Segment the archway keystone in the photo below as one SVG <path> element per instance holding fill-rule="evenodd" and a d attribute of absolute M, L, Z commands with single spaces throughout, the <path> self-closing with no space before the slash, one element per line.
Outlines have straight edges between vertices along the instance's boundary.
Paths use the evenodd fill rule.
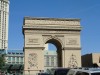
<path fill-rule="evenodd" d="M 80 24 L 80 19 L 71 19 L 49 18 L 39 18 L 29 17 L 25 17 L 24 20 L 23 27 L 24 43 L 24 47 L 25 59 L 24 68 L 25 74 L 34 74 L 44 70 L 44 55 L 43 51 L 45 43 L 47 43 L 47 42 L 55 44 L 57 48 L 58 58 L 58 65 L 59 63 L 58 67 L 81 67 L 81 53 L 80 36 L 81 27 Z M 73 61 L 75 62 L 72 62 Z M 70 62 L 72 63 L 69 63 Z"/>

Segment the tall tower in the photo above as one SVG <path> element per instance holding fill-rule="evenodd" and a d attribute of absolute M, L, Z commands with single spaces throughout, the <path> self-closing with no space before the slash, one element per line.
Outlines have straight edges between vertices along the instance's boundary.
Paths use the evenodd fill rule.
<path fill-rule="evenodd" d="M 9 0 L 0 0 L 0 50 L 4 50 L 8 48 L 8 29 L 9 15 Z"/>

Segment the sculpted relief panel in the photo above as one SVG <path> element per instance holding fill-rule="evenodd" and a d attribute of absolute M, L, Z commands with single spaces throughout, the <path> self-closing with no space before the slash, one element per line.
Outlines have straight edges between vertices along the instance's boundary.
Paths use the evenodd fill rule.
<path fill-rule="evenodd" d="M 65 46 L 72 47 L 80 47 L 80 37 L 78 36 L 66 36 L 65 39 Z"/>
<path fill-rule="evenodd" d="M 29 44 L 34 44 L 32 45 L 39 44 L 39 38 L 29 38 L 28 41 Z"/>
<path fill-rule="evenodd" d="M 25 40 L 26 40 L 25 46 L 28 47 L 29 47 L 42 46 L 42 37 L 41 36 L 37 36 L 35 35 L 34 37 L 30 35 L 28 37 L 27 36 Z"/>
<path fill-rule="evenodd" d="M 78 45 L 78 43 L 77 38 L 67 38 L 66 41 L 66 45 Z"/>
<path fill-rule="evenodd" d="M 77 60 L 76 55 L 72 54 L 70 57 L 69 61 L 68 62 L 68 67 L 70 68 L 74 68 L 78 67 L 78 63 Z"/>
<path fill-rule="evenodd" d="M 27 41 L 26 45 L 39 45 L 40 43 L 39 44 L 40 39 L 38 38 L 31 38 L 31 37 L 27 39 Z"/>
<path fill-rule="evenodd" d="M 29 67 L 38 67 L 38 60 L 37 62 L 38 57 L 37 53 L 30 53 L 28 56 L 28 63 Z"/>

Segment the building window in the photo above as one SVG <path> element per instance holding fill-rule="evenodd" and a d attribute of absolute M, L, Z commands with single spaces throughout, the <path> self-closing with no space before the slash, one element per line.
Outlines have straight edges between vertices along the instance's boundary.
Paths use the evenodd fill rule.
<path fill-rule="evenodd" d="M 51 57 L 51 66 L 54 66 L 54 57 Z"/>
<path fill-rule="evenodd" d="M 49 62 L 46 62 L 46 66 L 49 66 Z"/>
<path fill-rule="evenodd" d="M 8 62 L 11 62 L 11 57 L 8 57 Z"/>
<path fill-rule="evenodd" d="M 49 56 L 47 56 L 46 59 L 46 66 L 49 66 Z"/>
<path fill-rule="evenodd" d="M 17 64 L 19 61 L 19 57 L 17 57 L 16 60 Z"/>
<path fill-rule="evenodd" d="M 23 57 L 20 58 L 20 62 L 22 65 L 23 61 Z"/>
<path fill-rule="evenodd" d="M 12 57 L 12 62 L 15 62 L 15 57 Z"/>

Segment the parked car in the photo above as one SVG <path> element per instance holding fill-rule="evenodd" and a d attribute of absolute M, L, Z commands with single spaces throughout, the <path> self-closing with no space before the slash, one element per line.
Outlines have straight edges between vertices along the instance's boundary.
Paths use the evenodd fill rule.
<path fill-rule="evenodd" d="M 81 68 L 83 69 L 70 69 L 68 73 L 65 75 L 100 75 L 100 68 L 83 68 L 85 69 Z"/>
<path fill-rule="evenodd" d="M 38 75 L 51 75 L 48 73 L 38 73 Z"/>
<path fill-rule="evenodd" d="M 69 70 L 69 68 L 66 68 L 58 67 L 56 68 L 51 68 L 50 70 L 50 74 L 53 75 L 66 75 Z"/>
<path fill-rule="evenodd" d="M 69 69 L 70 68 L 56 68 L 54 72 L 54 75 L 66 75 L 68 73 Z"/>

